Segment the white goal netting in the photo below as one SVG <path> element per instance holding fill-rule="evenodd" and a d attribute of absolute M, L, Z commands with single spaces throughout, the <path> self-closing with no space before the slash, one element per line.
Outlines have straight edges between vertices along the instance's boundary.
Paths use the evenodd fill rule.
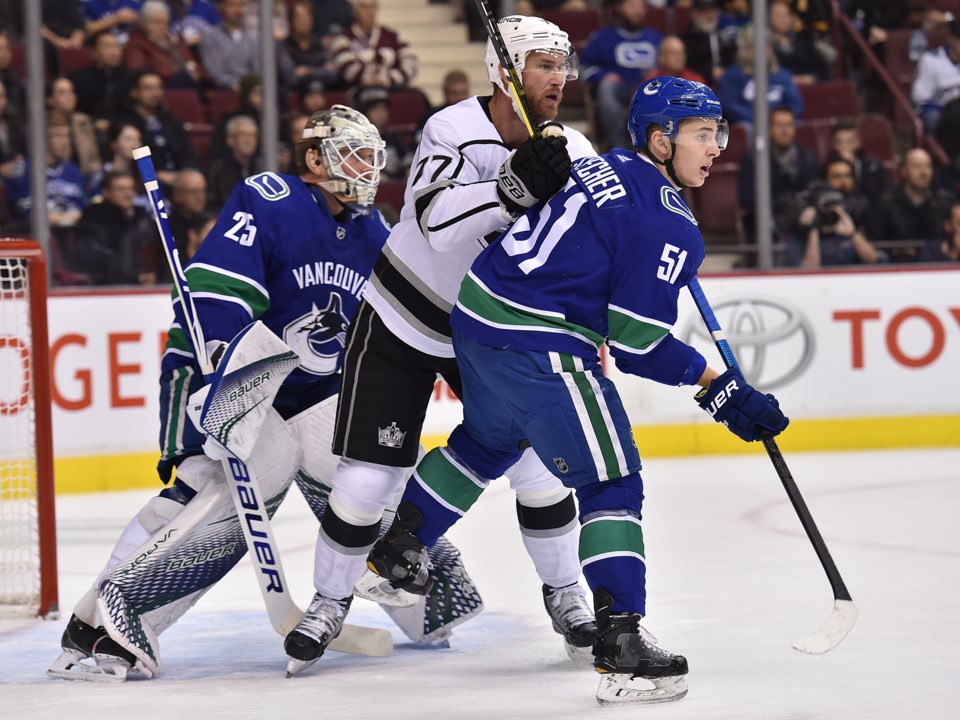
<path fill-rule="evenodd" d="M 40 569 L 36 417 L 32 355 L 33 339 L 30 308 L 30 284 L 27 259 L 0 256 L 0 615 L 36 612 L 40 602 Z"/>

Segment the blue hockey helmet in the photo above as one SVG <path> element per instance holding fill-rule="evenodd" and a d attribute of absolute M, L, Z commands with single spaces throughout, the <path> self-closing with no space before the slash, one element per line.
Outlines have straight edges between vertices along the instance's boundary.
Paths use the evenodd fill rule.
<path fill-rule="evenodd" d="M 711 88 L 702 83 L 671 76 L 662 76 L 651 79 L 639 87 L 631 102 L 628 120 L 628 128 L 635 147 L 643 148 L 647 141 L 647 129 L 650 124 L 658 124 L 667 137 L 676 138 L 681 120 L 688 118 L 709 118 L 718 122 L 717 143 L 721 151 L 726 147 L 729 131 L 727 123 L 722 117 L 721 103 Z"/>

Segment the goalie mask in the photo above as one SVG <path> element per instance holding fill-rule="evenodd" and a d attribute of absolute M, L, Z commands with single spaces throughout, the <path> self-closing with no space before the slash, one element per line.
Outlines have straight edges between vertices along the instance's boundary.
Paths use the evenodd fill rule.
<path fill-rule="evenodd" d="M 335 105 L 331 108 L 314 114 L 308 121 L 301 142 L 318 151 L 329 180 L 318 183 L 325 189 L 332 193 L 342 202 L 366 208 L 373 204 L 380 178 L 380 173 L 386 162 L 385 144 L 375 126 L 361 113 L 342 105 Z"/>
<path fill-rule="evenodd" d="M 561 56 L 564 60 L 564 76 L 567 81 L 574 80 L 578 77 L 579 67 L 577 55 L 569 40 L 568 34 L 552 23 L 539 17 L 521 16 L 511 16 L 499 20 L 497 24 L 503 39 L 507 52 L 521 79 L 527 57 L 532 52 L 541 52 Z M 484 59 L 490 82 L 501 89 L 506 95 L 512 98 L 509 88 L 509 83 L 501 78 L 500 71 L 501 66 L 492 42 L 489 38 L 486 45 Z M 520 114 L 514 100 L 514 110 Z"/>

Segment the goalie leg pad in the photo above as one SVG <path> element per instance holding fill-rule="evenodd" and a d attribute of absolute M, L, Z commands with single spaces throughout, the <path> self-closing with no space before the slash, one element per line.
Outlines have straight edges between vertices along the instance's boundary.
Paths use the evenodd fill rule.
<path fill-rule="evenodd" d="M 217 473 L 172 519 L 108 574 L 101 585 L 101 600 L 105 590 L 111 593 L 110 605 L 106 609 L 114 615 L 112 638 L 126 647 L 138 647 L 145 658 L 151 657 L 140 636 L 127 637 L 124 632 L 140 633 L 149 640 L 148 630 L 137 630 L 138 624 L 146 625 L 154 634 L 153 653 L 157 658 L 155 637 L 172 625 L 214 584 L 218 581 L 243 557 L 247 549 L 239 519 L 220 463 L 214 463 Z M 278 414 L 271 410 L 262 430 L 249 464 L 257 471 L 269 517 L 273 515 L 286 493 L 301 459 L 300 448 Z M 122 614 L 128 621 L 117 619 Z M 108 630 L 107 618 L 102 618 Z"/>

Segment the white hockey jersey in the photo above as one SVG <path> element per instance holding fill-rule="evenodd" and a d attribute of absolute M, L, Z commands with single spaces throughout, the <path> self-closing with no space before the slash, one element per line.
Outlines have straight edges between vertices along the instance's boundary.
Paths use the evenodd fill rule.
<path fill-rule="evenodd" d="M 472 97 L 435 114 L 427 122 L 411 168 L 399 222 L 393 228 L 363 294 L 366 301 L 373 306 L 387 327 L 410 346 L 436 357 L 454 357 L 450 335 L 449 316 L 456 301 L 462 279 L 479 253 L 514 220 L 502 210 L 497 194 L 497 172 L 511 151 L 504 145 L 487 112 L 488 98 Z M 565 126 L 569 154 L 573 160 L 596 153 L 584 134 Z"/>

